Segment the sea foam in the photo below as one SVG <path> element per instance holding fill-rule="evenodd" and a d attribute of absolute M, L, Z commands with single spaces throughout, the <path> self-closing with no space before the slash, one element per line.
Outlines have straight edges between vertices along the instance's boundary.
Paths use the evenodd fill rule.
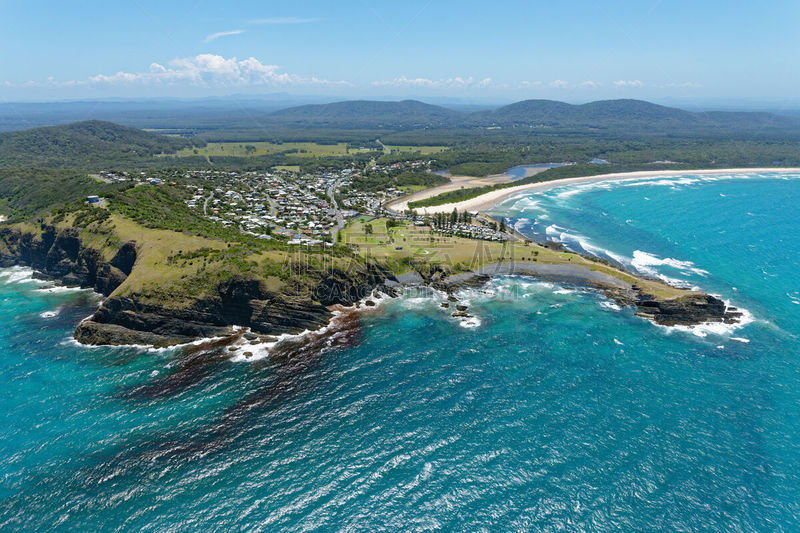
<path fill-rule="evenodd" d="M 33 278 L 34 272 L 31 268 L 21 266 L 7 267 L 9 268 L 0 269 L 0 282 L 8 284 L 17 283 L 47 283 L 44 281 Z"/>

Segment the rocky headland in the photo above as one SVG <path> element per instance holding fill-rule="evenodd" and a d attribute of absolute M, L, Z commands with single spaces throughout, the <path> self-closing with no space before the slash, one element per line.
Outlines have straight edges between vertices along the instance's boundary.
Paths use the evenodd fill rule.
<path fill-rule="evenodd" d="M 328 323 L 332 316 L 331 306 L 353 306 L 366 299 L 377 289 L 394 297 L 404 286 L 425 285 L 447 292 L 451 298 L 441 306 L 452 308 L 454 316 L 469 317 L 467 307 L 458 303 L 453 293 L 461 288 L 482 286 L 495 275 L 518 275 L 594 288 L 621 305 L 635 308 L 637 314 L 660 325 L 693 325 L 711 322 L 735 323 L 742 314 L 715 297 L 703 293 L 687 291 L 678 297 L 666 298 L 654 296 L 637 283 L 577 264 L 551 264 L 523 261 L 509 261 L 487 265 L 473 271 L 449 275 L 438 267 L 397 275 L 375 262 L 355 263 L 348 269 L 329 269 L 321 272 L 304 286 L 287 285 L 279 290 L 271 289 L 261 279 L 241 277 L 221 283 L 210 293 L 184 299 L 183 305 L 142 293 L 117 291 L 136 267 L 139 247 L 135 241 L 124 242 L 111 253 L 84 244 L 77 229 L 42 225 L 39 231 L 26 231 L 5 227 L 0 230 L 0 266 L 26 265 L 34 269 L 39 277 L 66 285 L 92 289 L 106 297 L 96 312 L 77 326 L 74 338 L 83 343 L 97 345 L 147 345 L 160 347 L 186 343 L 202 338 L 230 335 L 234 326 L 246 327 L 255 334 L 271 336 L 317 329 Z"/>

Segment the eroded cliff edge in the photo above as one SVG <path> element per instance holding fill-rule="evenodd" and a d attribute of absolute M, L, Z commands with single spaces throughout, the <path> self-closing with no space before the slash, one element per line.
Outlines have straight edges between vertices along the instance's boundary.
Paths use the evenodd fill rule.
<path fill-rule="evenodd" d="M 374 263 L 351 263 L 347 269 L 329 268 L 293 280 L 278 289 L 270 289 L 262 279 L 233 276 L 202 294 L 190 294 L 185 291 L 170 298 L 169 292 L 125 291 L 118 290 L 132 273 L 137 261 L 139 245 L 134 241 L 126 242 L 114 248 L 100 250 L 84 244 L 77 228 L 57 228 L 43 223 L 35 232 L 6 227 L 0 230 L 0 266 L 26 265 L 34 269 L 38 278 L 58 281 L 65 285 L 92 289 L 106 297 L 96 312 L 77 326 L 74 337 L 82 343 L 100 345 L 135 344 L 157 346 L 166 346 L 185 343 L 201 338 L 229 334 L 231 326 L 244 326 L 259 334 L 275 335 L 319 328 L 331 319 L 330 305 L 352 305 L 383 285 L 393 274 Z"/>

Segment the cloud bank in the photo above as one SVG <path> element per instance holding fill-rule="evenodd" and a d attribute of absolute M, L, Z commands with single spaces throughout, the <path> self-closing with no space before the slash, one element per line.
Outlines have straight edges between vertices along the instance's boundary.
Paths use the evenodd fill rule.
<path fill-rule="evenodd" d="M 253 57 L 241 60 L 234 57 L 228 58 L 212 54 L 200 54 L 194 57 L 173 59 L 166 66 L 158 63 L 152 63 L 148 71 L 131 73 L 121 71 L 111 75 L 99 74 L 91 77 L 85 82 L 70 82 L 74 83 L 111 84 L 178 84 L 182 83 L 199 86 L 252 86 L 265 85 L 280 86 L 303 85 L 351 85 L 346 82 L 325 80 L 312 76 L 308 77 L 280 71 L 280 66 L 265 64 Z"/>
<path fill-rule="evenodd" d="M 51 77 L 44 81 L 30 81 L 22 83 L 14 83 L 0 80 L 0 87 L 109 87 L 132 87 L 139 86 L 162 87 L 189 87 L 212 88 L 260 87 L 267 86 L 287 89 L 291 87 L 387 88 L 424 89 L 435 91 L 459 90 L 516 91 L 588 91 L 604 89 L 624 91 L 643 88 L 671 88 L 694 89 L 704 87 L 698 83 L 690 82 L 659 84 L 645 83 L 638 79 L 610 81 L 597 81 L 589 80 L 574 82 L 557 79 L 550 81 L 524 81 L 512 83 L 498 82 L 488 77 L 458 76 L 438 79 L 401 76 L 388 80 L 362 81 L 357 84 L 346 81 L 334 81 L 313 76 L 286 72 L 277 65 L 264 63 L 254 57 L 243 59 L 212 54 L 199 54 L 193 57 L 177 58 L 163 64 L 154 61 L 146 71 L 133 72 L 121 71 L 111 74 L 100 73 L 83 80 L 58 81 Z M 246 30 L 233 30 L 209 35 L 205 40 L 212 41 L 221 37 L 242 33 Z"/>
<path fill-rule="evenodd" d="M 495 85 L 491 78 L 486 78 L 478 80 L 472 77 L 455 77 L 444 79 L 435 80 L 426 78 L 409 78 L 402 76 L 391 80 L 375 81 L 370 84 L 375 87 L 407 87 L 440 88 L 466 88 L 470 87 L 479 88 L 493 87 Z"/>

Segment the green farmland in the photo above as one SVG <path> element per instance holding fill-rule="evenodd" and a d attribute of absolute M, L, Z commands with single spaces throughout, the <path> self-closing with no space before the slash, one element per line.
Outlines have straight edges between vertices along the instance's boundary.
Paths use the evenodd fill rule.
<path fill-rule="evenodd" d="M 299 157 L 334 157 L 357 153 L 370 152 L 366 149 L 348 149 L 348 144 L 343 142 L 332 144 L 322 144 L 310 142 L 287 142 L 283 143 L 261 142 L 209 142 L 206 146 L 183 149 L 174 155 L 186 157 L 190 156 L 219 157 L 225 156 L 234 157 L 251 157 L 269 155 L 279 153 L 287 153 Z"/>
<path fill-rule="evenodd" d="M 244 142 L 210 142 L 204 147 L 185 148 L 174 154 L 180 157 L 198 156 L 205 157 L 252 157 L 269 155 L 279 153 L 287 153 L 296 157 L 342 157 L 353 154 L 364 153 L 371 153 L 380 154 L 381 150 L 365 148 L 348 148 L 348 144 L 344 142 L 325 144 L 310 142 L 290 142 L 276 143 L 264 141 L 248 141 Z M 387 147 L 395 154 L 421 155 L 436 154 L 446 150 L 447 146 L 418 146 L 394 145 Z"/>

